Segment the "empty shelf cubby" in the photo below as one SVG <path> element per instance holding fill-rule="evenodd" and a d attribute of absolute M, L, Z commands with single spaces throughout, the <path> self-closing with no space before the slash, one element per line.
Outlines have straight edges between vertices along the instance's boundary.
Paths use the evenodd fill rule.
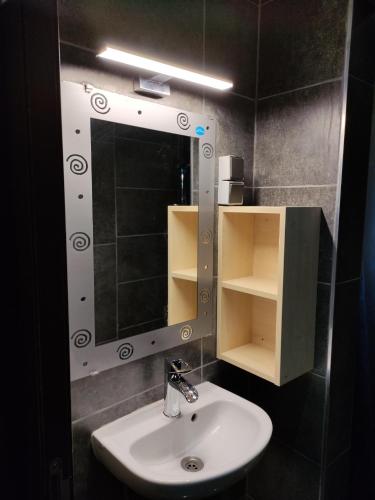
<path fill-rule="evenodd" d="M 320 217 L 320 208 L 310 207 L 219 207 L 218 279 L 218 336 L 217 357 L 279 385 L 287 382 L 312 369 L 313 364 L 318 253 Z"/>
<path fill-rule="evenodd" d="M 198 206 L 168 206 L 168 325 L 172 325 L 197 318 L 197 263 L 198 229 Z"/>

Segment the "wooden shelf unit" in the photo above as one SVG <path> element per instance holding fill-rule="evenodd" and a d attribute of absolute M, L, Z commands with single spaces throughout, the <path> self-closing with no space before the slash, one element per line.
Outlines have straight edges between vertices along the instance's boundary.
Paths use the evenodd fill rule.
<path fill-rule="evenodd" d="M 277 385 L 281 385 L 309 371 L 313 368 L 319 234 L 321 208 L 313 207 L 220 207 L 218 230 L 218 334 L 217 357 L 265 379 Z"/>
<path fill-rule="evenodd" d="M 197 260 L 198 238 L 198 206 L 168 206 L 168 325 L 173 325 L 197 318 Z"/>

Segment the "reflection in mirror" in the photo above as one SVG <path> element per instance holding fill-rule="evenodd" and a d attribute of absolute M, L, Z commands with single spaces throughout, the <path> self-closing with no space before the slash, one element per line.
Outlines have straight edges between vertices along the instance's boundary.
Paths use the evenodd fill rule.
<path fill-rule="evenodd" d="M 197 161 L 193 162 L 198 141 L 189 137 L 100 120 L 91 119 L 92 184 L 93 206 L 94 254 L 95 312 L 95 333 L 96 345 L 195 319 L 197 315 L 197 268 L 198 192 Z"/>

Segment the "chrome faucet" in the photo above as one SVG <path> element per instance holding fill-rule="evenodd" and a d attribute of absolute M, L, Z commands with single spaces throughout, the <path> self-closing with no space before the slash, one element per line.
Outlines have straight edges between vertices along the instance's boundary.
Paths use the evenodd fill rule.
<path fill-rule="evenodd" d="M 164 397 L 164 414 L 168 417 L 178 417 L 181 415 L 180 406 L 180 393 L 184 396 L 187 402 L 192 403 L 198 400 L 198 392 L 196 388 L 185 380 L 182 375 L 189 373 L 192 369 L 189 364 L 181 359 L 175 360 L 165 360 L 165 374 Z"/>

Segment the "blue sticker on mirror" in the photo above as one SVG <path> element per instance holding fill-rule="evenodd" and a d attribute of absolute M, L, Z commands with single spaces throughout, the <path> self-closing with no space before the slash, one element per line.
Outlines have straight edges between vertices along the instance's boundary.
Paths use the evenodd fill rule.
<path fill-rule="evenodd" d="M 205 128 L 202 126 L 197 126 L 195 130 L 197 135 L 199 136 L 203 136 L 205 133 Z"/>

